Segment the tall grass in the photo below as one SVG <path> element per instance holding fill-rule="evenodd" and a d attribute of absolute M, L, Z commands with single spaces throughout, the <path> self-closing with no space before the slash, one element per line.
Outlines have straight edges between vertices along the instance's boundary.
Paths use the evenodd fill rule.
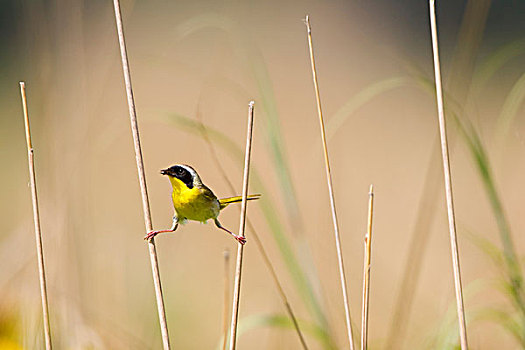
<path fill-rule="evenodd" d="M 226 350 L 227 343 L 228 339 L 228 329 L 229 331 L 228 324 L 228 309 L 230 289 L 229 287 L 230 281 L 230 271 L 229 267 L 230 253 L 227 248 L 223 253 L 224 262 L 223 281 L 223 289 L 224 287 L 223 296 L 223 307 L 222 312 L 223 316 L 222 323 L 222 330 L 221 335 L 223 336 L 221 350 Z"/>
<path fill-rule="evenodd" d="M 28 164 L 32 199 L 35 234 L 40 287 L 42 309 L 45 346 L 47 350 L 51 350 L 52 347 L 50 321 L 49 312 L 47 286 L 44 259 L 42 236 L 40 225 L 40 216 L 37 192 L 34 158 L 34 150 L 32 144 L 27 99 L 26 95 L 25 82 L 20 82 L 20 90 L 22 102 L 28 157 Z"/>
<path fill-rule="evenodd" d="M 305 19 L 305 23 L 307 28 L 307 35 L 313 82 L 321 135 L 324 158 L 326 177 L 330 203 L 336 248 L 341 287 L 343 298 L 343 304 L 345 312 L 345 318 L 347 334 L 350 349 L 354 350 L 354 344 L 349 302 L 348 298 L 347 285 L 341 242 L 339 231 L 339 224 L 337 215 L 330 163 L 325 129 L 325 125 L 322 111 L 320 93 L 318 82 L 315 58 L 314 53 L 311 27 L 308 14 Z"/>
<path fill-rule="evenodd" d="M 374 194 L 373 185 L 370 185 L 369 194 L 368 210 L 367 231 L 365 236 L 364 245 L 363 281 L 362 313 L 361 318 L 361 350 L 366 350 L 368 347 L 368 328 L 369 308 L 370 286 L 371 259 L 372 247 L 372 232 L 373 216 Z"/>
<path fill-rule="evenodd" d="M 460 137 L 470 154 L 488 200 L 497 226 L 501 247 L 473 233 L 467 234 L 470 239 L 495 262 L 504 278 L 502 292 L 514 309 L 510 313 L 499 307 L 495 308 L 491 307 L 475 310 L 476 319 L 491 320 L 499 324 L 505 329 L 521 344 L 525 344 L 525 296 L 523 288 L 523 272 L 513 239 L 503 202 L 497 188 L 487 150 L 477 128 L 472 122 L 472 106 L 493 77 L 507 64 L 513 59 L 525 53 L 525 48 L 523 40 L 518 40 L 505 45 L 490 55 L 476 67 L 472 80 L 467 103 L 461 104 L 453 94 L 446 92 L 447 101 L 445 109 L 450 116 Z M 525 99 L 525 87 L 519 78 L 510 90 L 503 103 L 499 114 L 495 121 L 497 127 L 493 137 L 500 138 L 502 130 L 509 130 L 509 125 L 503 126 L 514 118 L 517 108 Z M 414 78 L 423 89 L 430 93 L 434 92 L 430 80 L 419 73 Z"/>
<path fill-rule="evenodd" d="M 244 171 L 242 195 L 242 203 L 240 221 L 238 235 L 245 237 L 246 220 L 247 210 L 247 201 L 249 181 L 250 176 L 251 156 L 253 136 L 254 114 L 254 101 L 250 101 L 249 106 L 246 142 L 244 165 Z M 234 291 L 232 305 L 230 332 L 230 350 L 236 350 L 238 317 L 241 291 L 241 284 L 244 244 L 238 244 L 235 276 Z"/>
<path fill-rule="evenodd" d="M 132 133 L 136 158 L 136 162 L 141 192 L 144 218 L 146 230 L 146 233 L 153 231 L 153 226 L 145 175 L 143 158 L 139 133 L 133 93 L 128 59 L 119 0 L 113 0 L 118 38 L 120 49 L 128 106 Z M 154 237 L 148 239 L 148 246 L 152 271 L 160 325 L 164 350 L 170 350 L 170 343 L 164 302 L 160 274 Z"/>
<path fill-rule="evenodd" d="M 456 222 L 452 188 L 452 177 L 450 168 L 449 151 L 446 126 L 445 121 L 441 70 L 439 51 L 435 0 L 429 0 L 432 45 L 435 77 L 435 87 L 437 103 L 438 117 L 442 156 L 442 162 L 444 174 L 445 190 L 446 197 L 452 259 L 454 280 L 455 284 L 456 300 L 461 348 L 463 350 L 468 350 L 467 333 L 467 329 L 465 316 L 460 265 L 460 260 L 456 227 Z"/>
<path fill-rule="evenodd" d="M 457 125 L 458 129 L 470 152 L 476 166 L 491 207 L 497 226 L 502 247 L 500 252 L 504 262 L 499 266 L 504 269 L 503 274 L 505 278 L 504 289 L 512 304 L 519 320 L 521 331 L 518 335 L 513 332 L 521 344 L 525 344 L 525 297 L 523 287 L 523 274 L 520 262 L 512 237 L 510 226 L 507 219 L 500 196 L 496 188 L 488 156 L 479 135 L 467 118 L 460 118 L 454 113 L 454 119 Z"/>

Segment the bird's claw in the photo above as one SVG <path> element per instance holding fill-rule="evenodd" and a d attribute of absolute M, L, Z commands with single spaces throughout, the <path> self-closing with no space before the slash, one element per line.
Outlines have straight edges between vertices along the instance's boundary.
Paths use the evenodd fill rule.
<path fill-rule="evenodd" d="M 239 236 L 237 236 L 235 237 L 238 242 L 242 245 L 246 244 L 246 240 L 245 237 Z"/>
<path fill-rule="evenodd" d="M 156 236 L 159 232 L 160 231 L 152 231 L 148 232 L 146 236 L 145 235 L 144 240 L 147 240 L 148 241 Z"/>

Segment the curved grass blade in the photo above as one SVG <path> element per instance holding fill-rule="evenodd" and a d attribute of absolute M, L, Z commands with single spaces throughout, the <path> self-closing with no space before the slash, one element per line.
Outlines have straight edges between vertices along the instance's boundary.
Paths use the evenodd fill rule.
<path fill-rule="evenodd" d="M 515 313 L 511 313 L 495 308 L 485 308 L 479 312 L 473 317 L 477 321 L 482 321 L 486 320 L 501 326 L 518 341 L 522 348 L 525 348 L 525 340 L 523 337 L 524 332 L 523 325 Z"/>
<path fill-rule="evenodd" d="M 515 83 L 510 91 L 507 95 L 502 107 L 500 114 L 498 118 L 498 125 L 497 136 L 501 141 L 505 138 L 508 133 L 514 120 L 518 113 L 520 107 L 523 103 L 525 99 L 525 73 Z"/>
<path fill-rule="evenodd" d="M 357 110 L 376 97 L 384 93 L 395 89 L 401 87 L 413 85 L 413 79 L 409 77 L 393 77 L 373 83 L 363 89 L 353 96 L 331 117 L 327 120 L 326 125 L 327 140 L 330 140 L 344 124 Z"/>
<path fill-rule="evenodd" d="M 489 55 L 476 69 L 473 75 L 468 99 L 473 99 L 478 98 L 480 94 L 486 87 L 490 79 L 506 64 L 513 59 L 525 53 L 525 40 L 521 39 L 504 46 Z"/>

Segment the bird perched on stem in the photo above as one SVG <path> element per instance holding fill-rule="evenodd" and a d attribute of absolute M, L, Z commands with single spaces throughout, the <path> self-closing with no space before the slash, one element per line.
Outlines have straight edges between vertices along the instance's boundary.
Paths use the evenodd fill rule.
<path fill-rule="evenodd" d="M 177 164 L 160 171 L 161 174 L 168 176 L 173 188 L 172 197 L 175 213 L 173 217 L 173 224 L 171 228 L 166 230 L 152 231 L 145 236 L 145 240 L 149 240 L 160 233 L 170 232 L 174 232 L 177 228 L 179 224 L 183 224 L 188 220 L 192 220 L 201 222 L 205 222 L 210 219 L 214 220 L 216 226 L 232 235 L 241 245 L 246 243 L 245 238 L 235 234 L 221 225 L 217 218 L 221 210 L 230 204 L 242 201 L 242 197 L 238 196 L 218 199 L 212 191 L 206 186 L 202 182 L 196 171 L 190 166 Z M 247 196 L 247 200 L 252 200 L 259 199 L 260 194 Z"/>

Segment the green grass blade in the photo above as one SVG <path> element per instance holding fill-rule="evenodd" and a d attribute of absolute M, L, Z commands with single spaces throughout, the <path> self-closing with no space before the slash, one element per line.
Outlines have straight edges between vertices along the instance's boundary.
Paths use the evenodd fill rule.
<path fill-rule="evenodd" d="M 515 313 L 510 313 L 507 311 L 503 311 L 503 306 L 500 308 L 485 308 L 480 311 L 475 315 L 474 320 L 477 321 L 488 321 L 496 324 L 501 326 L 519 342 L 522 348 L 525 348 L 525 340 L 523 337 L 524 332 L 523 325 Z"/>
<path fill-rule="evenodd" d="M 514 120 L 518 113 L 520 107 L 523 103 L 525 99 L 525 74 L 523 74 L 514 85 L 506 97 L 505 101 L 501 110 L 498 120 L 498 128 L 497 135 L 498 139 L 502 140 L 508 133 Z"/>
<path fill-rule="evenodd" d="M 525 40 L 521 39 L 520 40 L 514 41 L 496 50 L 483 61 L 474 72 L 471 87 L 470 98 L 478 98 L 480 94 L 486 87 L 490 79 L 506 64 L 513 59 L 525 53 Z"/>
<path fill-rule="evenodd" d="M 484 187 L 489 199 L 497 224 L 499 233 L 503 248 L 503 257 L 505 262 L 508 282 L 510 286 L 509 292 L 512 297 L 512 302 L 521 314 L 522 322 L 525 326 L 525 300 L 523 290 L 523 276 L 519 261 L 512 238 L 511 231 L 498 193 L 491 173 L 489 160 L 478 134 L 470 124 L 465 125 L 459 118 L 455 113 L 452 113 L 454 120 L 474 159 L 483 182 Z"/>
<path fill-rule="evenodd" d="M 366 87 L 353 96 L 330 118 L 327 121 L 326 129 L 327 139 L 330 140 L 346 121 L 360 108 L 374 98 L 384 93 L 399 87 L 413 85 L 411 78 L 405 77 L 393 77 L 372 84 Z"/>

